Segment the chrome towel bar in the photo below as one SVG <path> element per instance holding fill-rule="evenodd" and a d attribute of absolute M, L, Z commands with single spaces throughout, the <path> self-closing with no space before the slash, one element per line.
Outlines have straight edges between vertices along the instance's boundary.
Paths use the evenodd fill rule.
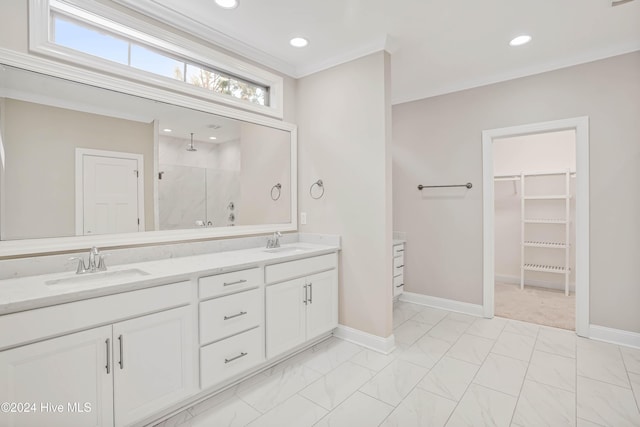
<path fill-rule="evenodd" d="M 425 188 L 438 188 L 457 187 L 466 187 L 467 189 L 471 189 L 473 184 L 469 182 L 465 184 L 449 185 L 432 185 L 428 186 L 422 185 L 418 185 L 418 190 L 421 190 Z"/>

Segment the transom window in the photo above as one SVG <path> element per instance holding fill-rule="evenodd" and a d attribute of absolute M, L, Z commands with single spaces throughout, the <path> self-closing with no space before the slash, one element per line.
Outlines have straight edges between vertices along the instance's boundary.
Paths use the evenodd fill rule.
<path fill-rule="evenodd" d="M 84 65 L 99 66 L 107 62 L 118 69 L 118 73 L 141 80 L 153 76 L 152 82 L 158 82 L 157 76 L 166 81 L 171 88 L 204 96 L 208 93 L 219 101 L 247 107 L 247 104 L 254 105 L 253 110 L 282 117 L 280 101 L 282 97 L 282 78 L 223 54 L 185 40 L 183 45 L 174 43 L 181 38 L 173 34 L 151 34 L 165 31 L 153 27 L 154 31 L 142 32 L 136 27 L 130 27 L 114 20 L 119 12 L 113 11 L 113 16 L 103 16 L 92 10 L 86 10 L 59 0 L 31 0 L 32 4 L 46 2 L 48 6 L 46 17 L 46 40 L 41 40 L 45 35 L 44 31 L 31 31 L 32 35 L 40 35 L 39 43 L 31 44 L 32 50 L 55 56 L 63 56 L 67 60 L 71 59 Z M 43 25 L 35 19 L 32 13 L 30 25 Z M 139 22 L 143 29 L 152 30 L 149 24 Z M 124 21 L 131 25 L 132 17 L 127 17 Z M 233 73 L 233 67 L 241 69 L 241 73 Z M 219 66 L 227 61 L 228 67 Z M 44 18 L 36 13 L 36 18 Z"/>

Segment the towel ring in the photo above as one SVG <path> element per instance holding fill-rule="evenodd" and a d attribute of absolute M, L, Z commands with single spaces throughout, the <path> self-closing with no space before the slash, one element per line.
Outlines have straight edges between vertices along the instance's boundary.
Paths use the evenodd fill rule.
<path fill-rule="evenodd" d="M 279 183 L 278 183 L 272 187 L 271 192 L 271 196 L 272 200 L 276 201 L 280 198 L 281 194 L 281 189 L 282 185 Z M 277 190 L 277 196 L 274 197 L 274 190 Z"/>
<path fill-rule="evenodd" d="M 325 190 L 323 183 L 323 182 L 320 178 L 319 180 L 313 183 L 310 188 L 310 196 L 314 199 L 319 199 L 323 197 Z M 318 197 L 314 197 L 313 192 L 314 185 L 315 186 L 317 186 L 322 190 L 319 196 Z"/>

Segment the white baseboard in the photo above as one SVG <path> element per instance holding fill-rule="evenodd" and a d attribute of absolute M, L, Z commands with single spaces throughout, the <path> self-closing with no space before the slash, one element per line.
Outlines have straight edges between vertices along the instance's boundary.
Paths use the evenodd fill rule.
<path fill-rule="evenodd" d="M 637 348 L 640 348 L 640 333 L 638 333 L 595 325 L 591 324 L 589 328 L 589 338 L 600 341 Z"/>
<path fill-rule="evenodd" d="M 564 284 L 553 283 L 547 281 L 526 279 L 524 284 L 526 285 L 549 289 L 559 290 L 564 291 Z M 495 275 L 495 281 L 510 284 L 520 285 L 520 276 L 515 276 Z M 575 292 L 575 283 L 569 283 L 569 289 L 571 292 Z"/>
<path fill-rule="evenodd" d="M 483 306 L 474 304 L 430 296 L 405 291 L 400 296 L 400 301 L 408 302 L 446 310 L 470 315 L 480 317 L 484 316 Z"/>
<path fill-rule="evenodd" d="M 359 345 L 383 354 L 390 354 L 395 348 L 395 339 L 393 334 L 388 337 L 384 338 L 356 329 L 341 325 L 338 326 L 333 332 L 334 336 L 339 338 Z"/>

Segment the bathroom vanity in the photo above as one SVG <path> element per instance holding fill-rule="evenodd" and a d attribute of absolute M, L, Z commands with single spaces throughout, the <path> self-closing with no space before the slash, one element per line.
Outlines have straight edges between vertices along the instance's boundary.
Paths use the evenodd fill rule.
<path fill-rule="evenodd" d="M 273 249 L 255 248 L 116 266 L 105 272 L 77 275 L 72 272 L 25 277 L 0 281 L 0 402 L 11 402 L 12 407 L 0 413 L 0 425 L 15 426 L 39 425 L 72 427 L 144 425 L 182 407 L 189 405 L 328 336 L 338 323 L 338 246 L 298 242 Z"/>

